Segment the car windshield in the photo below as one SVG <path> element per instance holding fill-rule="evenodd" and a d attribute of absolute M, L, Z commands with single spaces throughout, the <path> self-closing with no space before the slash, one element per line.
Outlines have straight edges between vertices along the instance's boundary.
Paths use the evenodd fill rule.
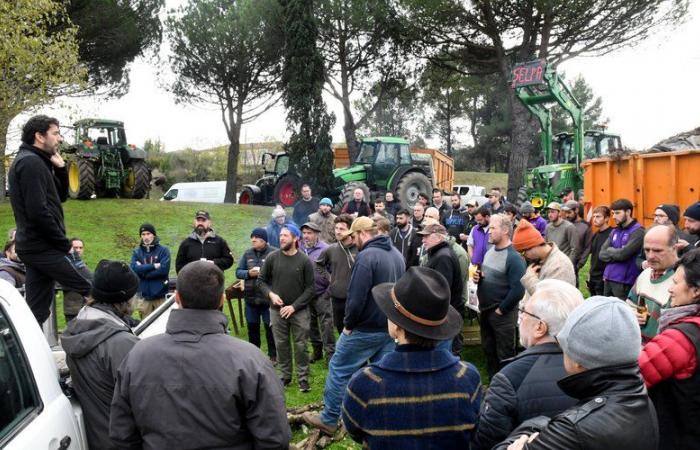
<path fill-rule="evenodd" d="M 576 157 L 575 152 L 573 148 L 573 136 L 567 135 L 563 135 L 556 138 L 554 149 L 553 162 L 557 164 L 561 164 L 576 163 Z"/>

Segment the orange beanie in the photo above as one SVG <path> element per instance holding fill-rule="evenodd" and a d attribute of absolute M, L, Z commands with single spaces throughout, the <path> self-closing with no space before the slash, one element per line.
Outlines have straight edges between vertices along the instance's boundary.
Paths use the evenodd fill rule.
<path fill-rule="evenodd" d="M 515 230 L 512 243 L 515 249 L 520 252 L 524 251 L 545 243 L 544 239 L 538 230 L 526 219 L 522 218 Z"/>

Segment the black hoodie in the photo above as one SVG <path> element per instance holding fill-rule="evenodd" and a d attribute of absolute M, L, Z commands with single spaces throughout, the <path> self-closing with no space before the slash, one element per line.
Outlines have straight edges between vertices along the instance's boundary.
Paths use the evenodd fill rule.
<path fill-rule="evenodd" d="M 118 368 L 124 358 L 138 340 L 129 327 L 114 313 L 109 305 L 96 304 L 82 309 L 75 320 L 71 321 L 61 338 L 61 344 L 66 353 L 66 361 L 68 365 L 76 394 L 84 412 L 87 438 L 89 447 L 95 449 L 116 449 L 109 438 L 109 421 L 110 409 Z"/>
<path fill-rule="evenodd" d="M 17 227 L 16 240 L 16 250 L 18 254 L 27 253 L 41 253 L 52 249 L 66 254 L 72 246 L 66 236 L 62 204 L 68 197 L 68 177 L 66 168 L 56 168 L 51 162 L 48 155 L 35 147 L 23 143 L 11 167 L 8 175 L 11 203 Z"/>

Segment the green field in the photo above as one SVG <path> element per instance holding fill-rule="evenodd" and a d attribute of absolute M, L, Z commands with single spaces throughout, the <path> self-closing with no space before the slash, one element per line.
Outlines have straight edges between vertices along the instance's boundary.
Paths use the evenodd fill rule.
<path fill-rule="evenodd" d="M 68 236 L 79 236 L 85 243 L 85 260 L 89 267 L 94 268 L 100 259 L 110 259 L 129 260 L 133 249 L 139 242 L 138 227 L 145 222 L 152 223 L 156 227 L 161 243 L 169 247 L 172 254 L 171 276 L 175 276 L 174 261 L 179 244 L 191 231 L 194 212 L 201 208 L 210 211 L 215 231 L 227 240 L 237 262 L 243 251 L 248 248 L 250 231 L 257 226 L 264 226 L 269 220 L 271 208 L 259 206 L 213 205 L 163 202 L 152 200 L 99 199 L 87 201 L 69 200 L 64 206 Z M 295 382 L 286 389 L 287 406 L 294 407 L 321 402 L 327 370 L 324 364 L 319 362 L 311 365 L 311 393 L 300 394 Z M 486 385 L 485 361 L 480 346 L 466 346 L 463 352 L 463 359 L 473 363 L 478 367 Z M 14 221 L 8 201 L 0 204 L 0 233 L 14 227 Z M 328 447 L 332 449 L 355 449 L 360 448 L 348 439 Z M 60 331 L 66 326 L 62 311 L 62 302 L 59 296 L 57 300 L 58 319 Z M 226 285 L 235 281 L 234 269 L 226 270 Z M 243 328 L 237 337 L 247 340 L 247 329 Z M 588 269 L 587 265 L 580 275 L 583 281 Z M 296 432 L 295 441 L 301 440 L 301 432 Z M 266 345 L 262 332 L 264 350 Z"/>
<path fill-rule="evenodd" d="M 508 176 L 506 173 L 477 172 L 459 171 L 454 173 L 454 184 L 471 184 L 483 186 L 488 190 L 493 187 L 500 187 L 504 190 L 507 190 Z"/>

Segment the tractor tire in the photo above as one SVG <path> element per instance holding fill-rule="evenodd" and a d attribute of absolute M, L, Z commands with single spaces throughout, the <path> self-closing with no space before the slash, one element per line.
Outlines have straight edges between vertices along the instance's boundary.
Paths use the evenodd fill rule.
<path fill-rule="evenodd" d="M 256 204 L 255 199 L 255 195 L 252 189 L 246 187 L 246 188 L 243 189 L 239 195 L 238 202 L 239 204 L 243 204 L 250 205 Z"/>
<path fill-rule="evenodd" d="M 96 184 L 94 164 L 91 161 L 83 159 L 71 160 L 68 164 L 69 190 L 69 194 L 72 199 L 89 200 L 95 191 Z"/>
<path fill-rule="evenodd" d="M 365 183 L 361 182 L 350 182 L 345 185 L 341 194 L 340 199 L 339 205 L 340 205 L 339 211 L 348 203 L 354 200 L 353 195 L 354 191 L 358 188 L 362 189 L 364 193 L 364 199 L 369 205 L 370 201 L 370 191 L 368 187 Z"/>
<path fill-rule="evenodd" d="M 145 161 L 141 160 L 131 160 L 127 168 L 128 172 L 127 176 L 122 185 L 122 194 L 123 198 L 141 199 L 145 198 L 150 189 L 150 175 L 148 167 Z"/>
<path fill-rule="evenodd" d="M 300 179 L 295 175 L 285 175 L 280 178 L 275 185 L 273 196 L 274 203 L 286 208 L 287 207 L 291 207 L 295 204 L 299 197 Z"/>
<path fill-rule="evenodd" d="M 396 194 L 400 203 L 402 208 L 411 209 L 417 201 L 419 193 L 424 193 L 431 196 L 432 188 L 431 183 L 428 177 L 422 173 L 418 172 L 410 172 L 403 176 L 397 185 Z"/>

